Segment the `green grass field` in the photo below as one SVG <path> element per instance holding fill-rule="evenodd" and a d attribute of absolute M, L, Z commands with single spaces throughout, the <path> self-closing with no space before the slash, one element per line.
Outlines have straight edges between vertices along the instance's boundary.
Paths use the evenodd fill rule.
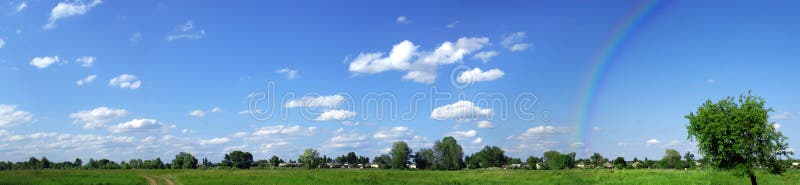
<path fill-rule="evenodd" d="M 32 171 L 6 171 L 0 172 L 0 184 L 27 184 L 36 185 L 59 184 L 190 184 L 750 184 L 748 179 L 734 176 L 727 172 L 702 170 L 681 171 L 677 170 L 589 170 L 532 171 L 528 170 L 474 170 L 452 171 L 415 171 L 327 169 L 323 170 L 277 169 L 275 170 L 54 170 Z M 800 184 L 800 170 L 791 170 L 782 176 L 759 173 L 758 180 L 760 184 Z"/>

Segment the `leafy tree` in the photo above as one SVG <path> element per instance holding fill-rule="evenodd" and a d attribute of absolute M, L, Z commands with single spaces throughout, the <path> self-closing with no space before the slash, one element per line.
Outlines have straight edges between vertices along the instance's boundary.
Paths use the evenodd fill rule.
<path fill-rule="evenodd" d="M 623 169 L 627 167 L 627 164 L 624 158 L 620 156 L 616 158 L 613 162 L 613 163 L 615 167 L 615 168 L 619 169 Z"/>
<path fill-rule="evenodd" d="M 435 158 L 433 149 L 425 148 L 427 149 L 422 149 L 415 154 L 413 159 L 418 169 L 426 169 L 430 168 L 433 164 L 434 158 Z"/>
<path fill-rule="evenodd" d="M 52 162 L 45 157 L 43 156 L 41 160 L 41 168 L 43 169 L 47 169 L 51 168 Z"/>
<path fill-rule="evenodd" d="M 531 156 L 529 156 L 526 161 L 527 165 L 528 165 L 528 169 L 536 170 L 536 164 L 540 163 L 541 161 L 542 160 L 537 157 Z"/>
<path fill-rule="evenodd" d="M 693 168 L 695 166 L 694 159 L 694 154 L 690 153 L 692 152 L 687 151 L 684 155 L 684 160 L 685 158 L 686 164 L 683 166 L 686 168 Z"/>
<path fill-rule="evenodd" d="M 269 164 L 270 163 L 275 167 L 279 166 L 279 164 L 285 162 L 277 156 L 273 155 L 269 160 Z"/>
<path fill-rule="evenodd" d="M 496 146 L 485 146 L 483 149 L 474 155 L 479 164 L 478 168 L 495 167 L 501 167 L 508 162 L 509 157 L 506 156 L 504 151 L 500 148 Z"/>
<path fill-rule="evenodd" d="M 83 164 L 82 160 L 80 158 L 76 158 L 73 164 L 75 167 L 76 168 L 80 168 Z"/>
<path fill-rule="evenodd" d="M 254 161 L 253 160 L 252 154 L 248 152 L 244 152 L 237 150 L 236 151 L 232 151 L 231 153 L 225 155 L 223 162 L 225 165 L 234 168 L 245 169 L 250 168 Z"/>
<path fill-rule="evenodd" d="M 601 155 L 602 154 L 597 153 L 593 153 L 590 157 L 591 162 L 594 166 L 595 168 L 602 167 L 607 161 L 608 160 Z"/>
<path fill-rule="evenodd" d="M 357 164 L 361 164 L 363 166 L 367 166 L 365 165 L 369 164 L 370 161 L 368 157 L 363 156 L 359 156 L 357 162 Z"/>
<path fill-rule="evenodd" d="M 374 157 L 373 163 L 380 165 L 380 167 L 384 169 L 388 169 L 391 168 L 391 158 L 389 155 L 383 154 L 379 156 Z"/>
<path fill-rule="evenodd" d="M 345 157 L 345 159 L 344 157 L 346 163 L 353 165 L 358 163 L 358 158 L 354 152 L 349 152 Z"/>
<path fill-rule="evenodd" d="M 660 162 L 662 168 L 674 169 L 680 167 L 681 160 L 681 156 L 679 152 L 677 150 L 671 149 L 666 149 L 665 154 Z"/>
<path fill-rule="evenodd" d="M 300 154 L 298 158 L 298 162 L 303 163 L 304 166 L 309 169 L 316 168 L 320 167 L 323 163 L 321 158 L 320 158 L 319 154 L 316 150 L 309 148 L 304 151 L 304 153 Z"/>
<path fill-rule="evenodd" d="M 757 167 L 764 167 L 769 168 L 772 174 L 782 174 L 785 170 L 778 160 L 783 156 L 788 157 L 792 152 L 788 150 L 788 138 L 775 128 L 773 123 L 769 121 L 768 114 L 774 110 L 765 106 L 766 101 L 762 97 L 754 96 L 750 92 L 739 96 L 739 98 L 730 97 L 714 102 L 708 100 L 698 108 L 696 112 L 690 113 L 684 117 L 690 121 L 687 127 L 688 139 L 697 141 L 700 154 L 709 160 L 712 166 L 722 169 L 732 169 L 736 171 L 736 175 L 742 176 L 746 175 L 750 178 L 751 184 L 757 184 L 756 177 L 753 169 Z"/>
<path fill-rule="evenodd" d="M 400 141 L 393 143 L 393 146 L 390 152 L 391 156 L 391 164 L 392 168 L 397 169 L 405 169 L 408 162 L 409 156 L 410 155 L 412 151 L 404 141 Z"/>
<path fill-rule="evenodd" d="M 174 157 L 176 158 L 172 160 L 171 167 L 173 169 L 196 169 L 198 161 L 192 154 L 184 152 L 181 152 Z"/>
<path fill-rule="evenodd" d="M 461 170 L 464 166 L 463 155 L 463 151 L 461 146 L 457 143 L 456 139 L 450 136 L 446 136 L 440 141 L 436 141 L 434 144 L 434 157 L 435 155 L 434 165 L 436 169 L 445 170 Z"/>
<path fill-rule="evenodd" d="M 545 152 L 543 158 L 543 162 L 545 170 L 546 169 L 552 170 L 559 169 L 565 169 L 566 167 L 565 157 L 560 153 L 560 152 L 551 150 Z"/>

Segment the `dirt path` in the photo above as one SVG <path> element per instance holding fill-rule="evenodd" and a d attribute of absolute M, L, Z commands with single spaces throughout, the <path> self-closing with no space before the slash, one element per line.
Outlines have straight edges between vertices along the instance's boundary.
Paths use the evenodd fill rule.
<path fill-rule="evenodd" d="M 164 182 L 168 185 L 177 185 L 172 177 L 162 176 L 142 176 L 147 180 L 148 184 L 149 185 L 158 185 L 162 184 L 158 182 Z"/>
<path fill-rule="evenodd" d="M 148 184 L 149 185 L 158 185 L 157 181 L 151 177 L 149 176 L 142 176 L 147 180 Z"/>

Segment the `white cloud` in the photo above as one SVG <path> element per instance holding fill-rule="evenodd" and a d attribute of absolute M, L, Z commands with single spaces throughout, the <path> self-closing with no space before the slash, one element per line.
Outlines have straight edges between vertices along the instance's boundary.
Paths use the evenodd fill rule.
<path fill-rule="evenodd" d="M 651 140 L 647 140 L 646 143 L 648 145 L 653 145 L 661 143 L 659 140 L 655 139 L 649 139 Z"/>
<path fill-rule="evenodd" d="M 222 112 L 223 110 L 222 109 L 218 107 L 215 107 L 211 109 L 210 112 L 215 113 Z"/>
<path fill-rule="evenodd" d="M 493 58 L 499 55 L 499 52 L 495 51 L 481 51 L 483 52 L 479 52 L 473 55 L 472 58 L 476 59 L 480 59 L 483 63 L 487 63 L 488 62 Z"/>
<path fill-rule="evenodd" d="M 156 132 L 165 133 L 170 129 L 174 128 L 176 125 L 167 125 L 154 119 L 133 119 L 131 121 L 112 126 L 108 128 L 110 132 L 115 133 L 146 133 L 151 132 L 158 133 Z"/>
<path fill-rule="evenodd" d="M 362 74 L 374 74 L 392 70 L 399 71 L 408 71 L 402 78 L 402 79 L 420 83 L 425 83 L 429 84 L 435 81 L 437 73 L 437 66 L 451 64 L 461 61 L 465 56 L 477 51 L 489 44 L 489 39 L 484 37 L 479 38 L 475 37 L 470 38 L 462 37 L 454 43 L 448 41 L 443 43 L 433 51 L 418 51 L 418 46 L 407 40 L 405 40 L 393 46 L 392 50 L 387 57 L 384 52 L 366 53 L 361 53 L 354 59 L 350 61 L 349 71 L 355 75 Z"/>
<path fill-rule="evenodd" d="M 501 43 L 503 46 L 513 52 L 522 51 L 523 51 L 533 45 L 529 43 L 524 43 L 521 41 L 527 37 L 525 32 L 516 32 L 505 37 Z"/>
<path fill-rule="evenodd" d="M 137 32 L 133 33 L 131 37 L 128 39 L 130 43 L 137 43 L 141 41 L 143 37 L 143 36 L 140 32 Z"/>
<path fill-rule="evenodd" d="M 321 107 L 325 107 L 329 108 L 338 107 L 341 103 L 345 101 L 344 96 L 340 95 L 331 95 L 329 96 L 317 96 L 315 97 L 307 96 L 300 99 L 290 100 L 284 105 L 287 108 L 310 107 L 309 108 Z"/>
<path fill-rule="evenodd" d="M 393 127 L 389 129 L 384 129 L 376 131 L 373 135 L 373 138 L 376 139 L 385 141 L 390 142 L 394 142 L 400 140 L 407 140 L 413 137 L 413 131 L 407 127 L 403 126 L 399 126 L 397 127 Z"/>
<path fill-rule="evenodd" d="M 96 59 L 95 57 L 91 56 L 84 56 L 76 59 L 76 60 L 79 64 L 80 62 L 82 67 L 87 67 L 87 68 L 92 66 Z"/>
<path fill-rule="evenodd" d="M 20 12 L 24 10 L 27 6 L 27 3 L 25 1 L 21 2 L 15 9 L 16 9 L 16 12 Z"/>
<path fill-rule="evenodd" d="M 449 24 L 447 24 L 447 28 L 452 28 L 450 29 L 457 27 L 455 26 L 461 22 L 457 20 L 458 21 L 453 22 Z"/>
<path fill-rule="evenodd" d="M 60 62 L 60 60 L 58 56 L 48 57 L 50 56 L 46 56 L 44 57 L 36 57 L 31 60 L 29 64 L 40 69 L 46 68 L 50 66 L 52 64 Z"/>
<path fill-rule="evenodd" d="M 463 139 L 475 137 L 477 135 L 477 131 L 473 130 L 468 130 L 470 131 L 453 131 L 446 134 L 447 136 L 451 136 L 457 139 Z"/>
<path fill-rule="evenodd" d="M 215 145 L 227 143 L 231 141 L 229 138 L 225 137 L 220 137 L 222 138 L 214 138 L 206 140 L 200 140 L 200 145 Z"/>
<path fill-rule="evenodd" d="M 97 75 L 92 74 L 94 75 L 90 75 L 84 78 L 85 79 L 81 79 L 77 81 L 76 80 L 76 84 L 79 86 L 84 85 L 84 84 L 93 82 L 94 80 L 97 76 Z"/>
<path fill-rule="evenodd" d="M 181 132 L 183 134 L 187 134 L 194 133 L 194 131 L 190 129 L 182 129 Z"/>
<path fill-rule="evenodd" d="M 127 74 L 123 74 L 113 78 L 109 81 L 109 85 L 119 87 L 125 89 L 132 89 L 130 90 L 138 89 L 141 85 L 141 80 L 137 80 L 139 79 L 134 75 Z"/>
<path fill-rule="evenodd" d="M 495 126 L 492 122 L 484 120 L 480 121 L 478 121 L 477 124 L 478 128 L 495 128 Z"/>
<path fill-rule="evenodd" d="M 709 84 L 715 84 L 717 81 L 713 79 L 708 79 L 706 82 Z"/>
<path fill-rule="evenodd" d="M 105 124 L 128 115 L 128 111 L 124 109 L 116 109 L 105 107 L 98 107 L 91 110 L 83 110 L 69 115 L 73 119 L 73 123 L 78 124 L 83 124 L 83 128 L 90 129 L 105 127 Z"/>
<path fill-rule="evenodd" d="M 484 72 L 480 68 L 476 68 L 459 73 L 461 74 L 457 77 L 457 81 L 460 83 L 472 83 L 477 82 L 492 81 L 500 78 L 504 76 L 504 72 L 498 69 L 492 69 Z"/>
<path fill-rule="evenodd" d="M 790 112 L 782 112 L 771 116 L 772 119 L 777 120 L 784 120 L 789 119 L 794 117 L 794 114 Z"/>
<path fill-rule="evenodd" d="M 12 105 L 0 104 L 0 127 L 10 127 L 19 124 L 30 123 L 35 122 L 32 114 L 28 112 L 17 109 L 16 105 Z"/>
<path fill-rule="evenodd" d="M 3 48 L 5 45 L 5 40 L 2 38 L 0 38 L 0 48 Z"/>
<path fill-rule="evenodd" d="M 88 4 L 81 0 L 74 1 L 66 1 L 58 3 L 58 5 L 52 9 L 50 14 L 49 21 L 43 28 L 46 29 L 51 29 L 55 28 L 55 24 L 57 20 L 79 15 L 85 14 L 87 12 L 92 8 L 102 3 L 102 0 L 94 0 Z"/>
<path fill-rule="evenodd" d="M 198 31 L 194 31 L 194 26 L 193 21 L 189 20 L 187 22 L 183 24 L 177 25 L 175 31 L 170 35 L 166 36 L 165 40 L 170 41 L 172 41 L 180 39 L 191 39 L 189 40 L 199 39 L 204 37 L 206 33 L 205 30 L 202 29 Z"/>
<path fill-rule="evenodd" d="M 302 126 L 296 125 L 288 126 L 290 125 L 278 125 L 274 126 L 267 126 L 256 129 L 252 134 L 254 136 L 259 136 L 282 135 L 310 135 L 316 132 L 317 127 L 308 127 L 304 129 Z"/>
<path fill-rule="evenodd" d="M 196 117 L 203 117 L 205 116 L 205 112 L 202 110 L 194 110 L 190 112 L 189 111 L 188 115 Z"/>
<path fill-rule="evenodd" d="M 573 142 L 570 146 L 574 148 L 580 147 L 584 146 L 584 143 L 579 141 L 577 142 Z"/>
<path fill-rule="evenodd" d="M 279 74 L 284 74 L 288 80 L 292 80 L 297 78 L 298 76 L 298 70 L 294 70 L 287 68 L 283 68 L 275 71 Z"/>
<path fill-rule="evenodd" d="M 407 17 L 403 16 L 399 16 L 396 18 L 396 22 L 402 24 L 409 24 L 411 22 Z"/>
<path fill-rule="evenodd" d="M 570 130 L 566 127 L 556 126 L 546 125 L 548 126 L 541 126 L 540 124 L 540 126 L 529 128 L 518 137 L 518 138 L 523 139 L 533 138 L 537 138 L 554 135 L 555 134 L 564 134 L 568 132 Z"/>
<path fill-rule="evenodd" d="M 332 148 L 336 149 L 341 148 L 359 148 L 368 145 L 368 136 L 363 134 L 355 133 L 346 133 L 344 134 L 335 136 L 330 139 L 322 144 L 322 148 Z"/>
<path fill-rule="evenodd" d="M 314 119 L 317 121 L 327 121 L 334 120 L 341 121 L 350 119 L 356 116 L 356 113 L 352 111 L 344 110 L 329 110 L 324 112 L 316 118 Z"/>
<path fill-rule="evenodd" d="M 263 111 L 259 109 L 254 109 L 256 110 L 243 110 L 237 113 L 237 114 L 242 115 L 259 114 L 263 112 Z"/>
<path fill-rule="evenodd" d="M 431 114 L 431 118 L 437 120 L 454 119 L 463 120 L 467 120 L 476 119 L 482 117 L 490 116 L 494 113 L 492 109 L 478 107 L 474 103 L 470 101 L 461 100 L 457 102 L 452 104 L 451 104 L 435 108 Z"/>
<path fill-rule="evenodd" d="M 477 138 L 471 142 L 473 143 L 471 144 L 481 144 L 483 142 L 482 138 L 479 137 Z"/>

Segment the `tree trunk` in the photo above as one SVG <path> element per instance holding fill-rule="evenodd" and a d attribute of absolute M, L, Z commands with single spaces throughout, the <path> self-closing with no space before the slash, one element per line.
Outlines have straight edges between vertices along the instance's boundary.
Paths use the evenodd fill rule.
<path fill-rule="evenodd" d="M 747 174 L 749 175 L 750 181 L 752 185 L 756 185 L 758 184 L 756 180 L 756 175 L 755 177 L 754 173 L 750 172 L 752 173 Z"/>

